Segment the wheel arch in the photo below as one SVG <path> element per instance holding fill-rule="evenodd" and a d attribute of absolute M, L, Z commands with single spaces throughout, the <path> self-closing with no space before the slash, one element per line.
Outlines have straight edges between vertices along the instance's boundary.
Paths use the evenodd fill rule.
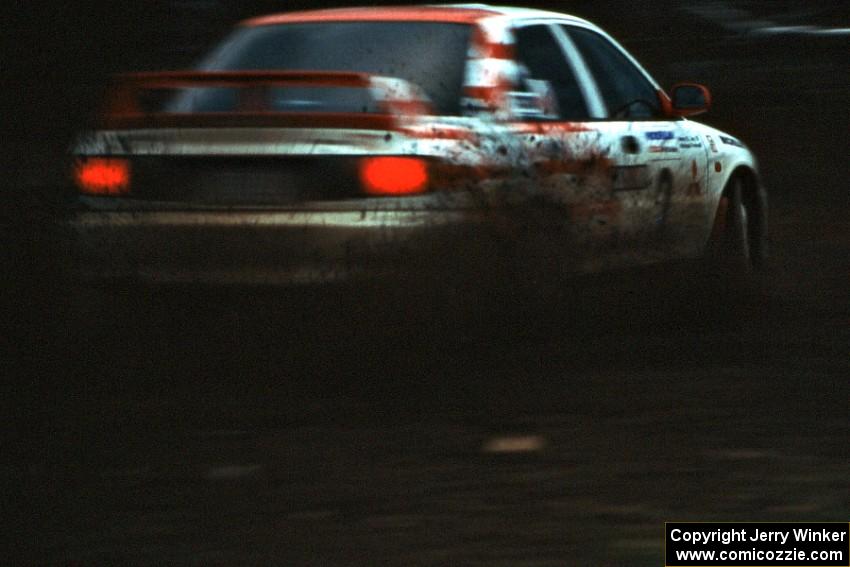
<path fill-rule="evenodd" d="M 737 179 L 741 180 L 741 197 L 749 218 L 748 228 L 748 237 L 751 253 L 751 257 L 754 267 L 762 267 L 768 258 L 768 211 L 767 194 L 759 175 L 756 170 L 748 165 L 738 165 L 730 174 L 723 189 L 723 196 L 729 190 L 733 181 Z"/>

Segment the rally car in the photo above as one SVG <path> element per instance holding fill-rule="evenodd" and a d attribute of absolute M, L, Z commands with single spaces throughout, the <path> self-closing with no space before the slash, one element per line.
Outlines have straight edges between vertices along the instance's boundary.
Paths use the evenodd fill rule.
<path fill-rule="evenodd" d="M 711 93 L 699 84 L 679 83 L 666 93 L 614 39 L 584 19 L 546 11 L 478 5 L 352 8 L 276 14 L 245 21 L 192 71 L 139 73 L 117 77 L 96 126 L 78 136 L 72 148 L 72 176 L 77 197 L 71 220 L 75 268 L 86 277 L 127 276 L 157 281 L 195 281 L 300 283 L 480 269 L 499 265 L 530 266 L 554 274 L 600 271 L 680 259 L 713 258 L 745 270 L 765 260 L 766 202 L 753 155 L 739 139 L 686 118 L 709 110 Z"/>

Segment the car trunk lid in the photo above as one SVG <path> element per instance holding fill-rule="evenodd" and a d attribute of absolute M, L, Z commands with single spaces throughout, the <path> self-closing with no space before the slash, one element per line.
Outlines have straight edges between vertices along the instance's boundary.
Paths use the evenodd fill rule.
<path fill-rule="evenodd" d="M 111 90 L 99 130 L 79 138 L 76 145 L 77 167 L 85 167 L 86 159 L 107 156 L 124 161 L 130 178 L 125 191 L 106 191 L 102 194 L 146 201 L 177 202 L 215 206 L 262 205 L 283 205 L 306 201 L 350 199 L 363 195 L 360 171 L 362 157 L 405 154 L 409 151 L 400 144 L 398 131 L 405 122 L 432 111 L 426 97 L 416 86 L 399 79 L 347 72 L 258 71 L 188 72 L 141 73 L 119 76 Z M 298 106 L 298 99 L 314 98 L 320 108 L 294 112 L 290 107 Z M 351 105 L 363 105 L 358 113 Z M 304 94 L 315 91 L 325 94 Z"/>

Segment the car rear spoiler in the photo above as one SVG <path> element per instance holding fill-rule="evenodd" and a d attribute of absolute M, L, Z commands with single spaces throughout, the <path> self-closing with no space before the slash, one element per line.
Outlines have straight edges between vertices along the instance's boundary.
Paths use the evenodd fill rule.
<path fill-rule="evenodd" d="M 164 71 L 116 75 L 108 92 L 105 108 L 100 118 L 105 127 L 114 128 L 201 127 L 311 127 L 389 129 L 397 125 L 400 117 L 408 115 L 426 115 L 432 113 L 432 106 L 428 98 L 418 86 L 402 79 L 352 72 L 320 71 Z M 269 106 L 269 90 L 276 87 L 357 88 L 368 89 L 381 110 L 377 113 L 359 112 L 296 112 L 276 111 Z M 221 112 L 180 112 L 144 109 L 141 98 L 144 91 L 171 90 L 207 87 L 240 89 L 236 110 Z"/>

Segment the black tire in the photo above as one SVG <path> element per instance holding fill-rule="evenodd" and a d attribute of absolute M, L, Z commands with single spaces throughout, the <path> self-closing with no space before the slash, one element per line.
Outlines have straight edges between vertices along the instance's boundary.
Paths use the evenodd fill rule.
<path fill-rule="evenodd" d="M 707 258 L 712 269 L 728 276 L 742 278 L 752 273 L 754 266 L 751 242 L 752 233 L 750 222 L 753 212 L 748 209 L 743 193 L 744 189 L 743 179 L 737 175 L 730 180 L 719 202 L 711 237 L 707 252 Z"/>

